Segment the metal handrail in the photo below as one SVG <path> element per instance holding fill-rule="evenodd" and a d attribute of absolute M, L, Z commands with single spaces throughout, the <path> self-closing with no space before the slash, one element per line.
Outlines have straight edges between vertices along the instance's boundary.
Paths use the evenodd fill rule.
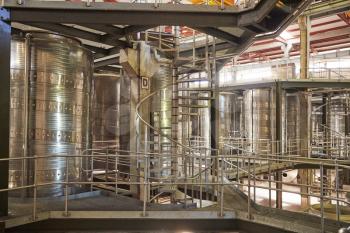
<path fill-rule="evenodd" d="M 127 181 L 105 181 L 101 182 L 93 181 L 73 181 L 69 180 L 69 176 L 66 181 L 57 182 L 35 183 L 35 184 L 12 188 L 4 189 L 0 189 L 0 192 L 6 192 L 31 188 L 37 188 L 50 185 L 63 185 L 67 186 L 72 185 L 82 185 L 86 184 L 93 185 L 102 184 L 119 185 L 123 184 L 130 185 L 165 185 L 194 185 L 198 186 L 213 185 L 222 187 L 227 186 L 237 186 L 242 187 L 267 189 L 270 191 L 268 192 L 275 191 L 285 192 L 331 200 L 349 205 L 350 203 L 345 199 L 328 195 L 313 193 L 306 193 L 287 190 L 282 187 L 281 189 L 263 186 L 258 184 L 242 184 L 239 182 L 232 181 L 228 183 L 220 181 L 220 177 L 224 178 L 228 171 L 226 168 L 226 162 L 231 163 L 226 159 L 244 159 L 250 164 L 260 161 L 264 161 L 271 164 L 276 163 L 281 163 L 286 162 L 296 164 L 307 164 L 339 170 L 340 169 L 350 169 L 350 165 L 342 164 L 345 161 L 324 159 L 320 160 L 309 158 L 297 158 L 293 157 L 289 158 L 280 158 L 262 157 L 250 155 L 224 155 L 219 153 L 219 156 L 208 156 L 208 159 L 222 161 L 222 163 L 218 162 L 219 165 L 214 172 L 219 175 L 217 181 L 213 180 L 205 181 L 198 179 L 197 180 L 199 172 L 196 177 L 189 177 L 185 182 L 181 178 L 175 179 L 171 178 L 151 181 L 152 177 L 142 177 L 146 180 L 137 182 Z M 102 157 L 107 158 L 112 158 L 135 157 L 143 159 L 145 166 L 149 166 L 146 159 L 151 155 L 144 153 L 133 154 L 129 150 L 129 155 L 111 154 L 98 155 L 94 154 L 64 155 L 55 155 L 37 156 L 14 158 L 0 159 L 0 162 L 9 162 L 19 160 L 23 160 L 32 159 L 36 160 L 40 159 L 57 157 L 64 158 L 67 160 L 79 157 L 84 158 Z M 259 178 L 255 175 L 251 166 L 248 166 L 248 171 L 236 165 L 237 168 L 247 173 L 250 180 L 270 182 L 277 184 L 292 185 L 287 182 L 277 181 L 273 181 Z M 332 187 L 323 187 L 315 185 L 297 184 L 292 184 L 297 187 L 306 187 L 313 189 L 328 191 L 333 190 Z M 66 207 L 65 212 L 68 213 L 68 192 L 65 193 L 66 201 Z M 203 157 L 191 154 L 191 158 L 199 159 Z M 336 192 L 344 192 L 346 191 L 337 187 Z M 180 157 L 183 155 L 176 154 L 169 156 Z M 205 170 L 209 170 L 212 164 L 209 165 Z M 36 209 L 33 213 L 38 214 Z"/>

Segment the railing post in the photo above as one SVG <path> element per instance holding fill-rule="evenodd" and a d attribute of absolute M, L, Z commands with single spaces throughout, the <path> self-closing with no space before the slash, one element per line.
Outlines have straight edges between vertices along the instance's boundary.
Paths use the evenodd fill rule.
<path fill-rule="evenodd" d="M 142 216 L 145 217 L 147 216 L 146 210 L 148 198 L 148 192 L 150 192 L 150 189 L 148 189 L 149 185 L 149 168 L 150 170 L 149 157 L 150 155 L 147 154 L 148 150 L 148 132 L 147 125 L 145 125 L 144 132 L 144 162 L 145 160 L 144 167 L 144 181 L 143 200 L 143 212 Z"/>
<path fill-rule="evenodd" d="M 115 195 L 117 198 L 118 194 L 118 161 L 119 157 L 118 152 L 116 152 L 115 157 Z"/>
<path fill-rule="evenodd" d="M 269 208 L 272 208 L 272 201 L 271 199 L 272 195 L 271 190 L 272 186 L 271 185 L 271 167 L 270 158 L 268 161 L 268 176 L 269 192 Z"/>
<path fill-rule="evenodd" d="M 188 179 L 187 174 L 187 159 L 188 155 L 189 154 L 185 153 L 184 164 L 185 181 L 184 190 L 184 204 L 186 209 L 187 207 L 187 180 L 188 182 L 187 177 Z"/>
<path fill-rule="evenodd" d="M 37 158 L 34 158 L 34 182 L 33 199 L 33 221 L 36 221 L 37 217 L 37 173 L 36 175 L 37 171 Z"/>
<path fill-rule="evenodd" d="M 336 191 L 336 199 L 337 197 L 336 204 L 336 217 L 338 225 L 340 222 L 340 215 L 339 198 L 339 167 L 338 162 L 336 159 L 336 163 L 335 172 L 336 172 L 335 176 L 336 188 L 335 187 Z"/>
<path fill-rule="evenodd" d="M 250 187 L 251 175 L 250 177 L 251 173 L 250 163 L 251 161 L 249 156 L 248 161 L 248 198 L 247 203 L 248 207 L 247 205 L 248 211 L 248 219 L 251 219 L 251 194 L 250 190 L 251 186 Z"/>
<path fill-rule="evenodd" d="M 253 187 L 254 194 L 253 199 L 255 204 L 256 202 L 256 156 L 255 154 L 253 161 L 253 183 L 254 189 Z"/>
<path fill-rule="evenodd" d="M 324 167 L 322 162 L 320 165 L 320 178 L 321 176 L 320 183 L 320 204 L 321 220 L 321 233 L 324 233 L 324 176 L 323 171 Z"/>
<path fill-rule="evenodd" d="M 221 157 L 221 188 L 220 195 L 221 193 L 220 202 L 220 217 L 223 217 L 224 215 L 223 209 L 224 207 L 224 159 L 225 158 Z"/>
<path fill-rule="evenodd" d="M 144 191 L 143 200 L 144 198 L 143 203 L 143 211 L 142 216 L 145 217 L 147 216 L 146 210 L 147 204 L 147 195 L 148 179 L 148 156 L 145 152 L 144 159 L 145 162 L 144 167 Z"/>
<path fill-rule="evenodd" d="M 109 165 L 109 145 L 107 141 L 107 146 L 106 155 L 105 160 L 106 158 L 105 171 L 105 179 L 106 183 L 108 181 Z"/>
<path fill-rule="evenodd" d="M 200 150 L 199 166 L 199 179 L 201 184 L 200 185 L 200 195 L 199 200 L 200 208 L 202 208 L 202 204 L 203 192 L 203 186 L 202 181 L 203 183 L 202 176 L 202 151 L 204 150 Z"/>
<path fill-rule="evenodd" d="M 92 151 L 91 156 L 91 177 L 90 192 L 94 191 L 93 190 L 93 186 L 94 176 L 94 151 Z"/>
<path fill-rule="evenodd" d="M 69 185 L 68 187 L 69 177 L 69 166 L 68 153 L 66 156 L 66 169 L 65 186 L 65 207 L 64 216 L 67 217 L 69 216 L 68 209 L 68 191 Z"/>

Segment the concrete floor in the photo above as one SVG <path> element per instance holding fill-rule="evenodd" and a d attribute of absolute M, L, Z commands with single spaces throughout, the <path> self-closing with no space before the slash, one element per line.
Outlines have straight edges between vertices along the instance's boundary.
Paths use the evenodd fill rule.
<path fill-rule="evenodd" d="M 286 210 L 272 209 L 252 204 L 251 209 L 252 221 L 259 224 L 265 224 L 282 229 L 289 230 L 293 232 L 299 232 L 316 233 L 320 232 L 320 217 L 311 215 L 287 211 Z M 110 194 L 104 192 L 96 191 L 92 193 L 85 193 L 70 197 L 68 204 L 69 211 L 142 211 L 143 202 L 124 196 L 115 197 L 114 193 Z M 247 199 L 246 195 L 233 187 L 225 186 L 224 203 L 224 210 L 235 214 L 235 219 L 247 221 Z M 33 208 L 33 199 L 10 198 L 10 219 L 22 216 L 31 216 Z M 164 211 L 165 215 L 170 211 L 184 211 L 188 212 L 195 211 L 213 211 L 217 212 L 219 210 L 218 205 L 215 205 L 200 209 L 185 209 L 183 205 L 159 204 L 147 204 L 147 211 Z M 64 197 L 54 199 L 50 198 L 43 198 L 38 200 L 37 205 L 37 212 L 54 211 L 64 211 Z M 334 221 L 326 220 L 325 225 L 326 232 L 336 232 L 341 226 Z M 242 229 L 245 231 L 228 231 L 237 233 L 252 232 L 243 228 L 251 224 L 250 222 L 239 228 L 231 229 L 233 230 Z M 199 233 L 200 231 L 173 231 L 176 233 Z M 210 233 L 223 232 L 225 231 L 202 231 L 204 233 Z M 163 233 L 173 233 L 167 229 L 163 229 Z M 122 233 L 123 231 L 100 231 L 103 232 L 118 232 Z M 74 231 L 57 231 L 61 233 L 66 232 L 80 232 Z M 144 231 L 145 233 L 152 232 L 158 233 L 158 231 Z M 142 232 L 140 231 L 124 231 L 126 232 Z M 280 231 L 270 231 L 273 232 L 286 232 L 282 230 Z M 21 232 L 31 232 L 27 230 Z M 88 231 L 79 231 L 81 232 L 90 232 Z M 83 220 L 90 222 L 87 219 Z M 117 219 L 112 220 L 117 222 Z M 235 221 L 233 218 L 231 221 Z"/>
<path fill-rule="evenodd" d="M 69 211 L 142 211 L 143 207 L 143 202 L 130 197 L 119 195 L 117 197 L 112 193 L 101 191 L 93 191 L 95 192 L 72 195 L 69 197 L 68 206 Z M 9 213 L 10 217 L 16 217 L 30 215 L 33 213 L 33 198 L 13 198 L 9 198 Z M 57 197 L 55 198 L 37 198 L 37 212 L 54 211 L 64 211 L 65 207 L 65 197 Z M 155 204 L 151 203 L 147 205 L 147 210 L 169 211 L 184 210 L 183 205 L 159 204 Z"/>

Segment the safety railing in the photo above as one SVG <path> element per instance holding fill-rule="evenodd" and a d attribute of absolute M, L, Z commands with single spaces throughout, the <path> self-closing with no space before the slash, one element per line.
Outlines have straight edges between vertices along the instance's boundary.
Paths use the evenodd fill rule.
<path fill-rule="evenodd" d="M 331 128 L 321 124 L 319 124 L 320 130 L 319 128 L 315 128 L 312 135 L 311 146 L 311 154 L 313 157 L 317 157 L 333 159 L 348 159 L 349 155 L 348 148 L 350 144 L 350 138 L 344 134 L 332 129 Z"/>
<path fill-rule="evenodd" d="M 314 79 L 337 80 L 343 80 L 350 79 L 350 68 L 309 68 L 309 74 L 308 78 L 310 79 Z"/>
<path fill-rule="evenodd" d="M 156 196 L 149 195 L 153 186 L 172 186 L 178 189 L 187 185 L 187 191 L 183 196 L 183 200 L 176 203 L 183 203 L 188 207 L 189 201 L 195 203 L 197 199 L 200 208 L 204 199 L 202 194 L 210 189 L 215 197 L 214 202 L 218 204 L 217 212 L 221 217 L 225 211 L 235 211 L 235 206 L 225 202 L 225 197 L 232 195 L 232 190 L 240 190 L 246 193 L 246 210 L 249 216 L 260 211 L 254 203 L 265 205 L 258 201 L 258 192 L 268 192 L 267 208 L 275 208 L 273 195 L 282 194 L 291 194 L 310 199 L 319 206 L 317 212 L 321 219 L 321 226 L 324 227 L 324 219 L 331 216 L 326 211 L 325 205 L 331 204 L 335 209 L 335 220 L 342 221 L 346 216 L 347 209 L 350 204 L 346 197 L 347 190 L 341 187 L 340 173 L 350 169 L 346 160 L 311 159 L 284 155 L 280 156 L 273 155 L 268 157 L 249 154 L 221 154 L 219 150 L 216 155 L 212 155 L 205 157 L 213 162 L 204 166 L 204 157 L 196 155 L 189 155 L 185 161 L 182 154 L 172 154 L 168 156 L 179 161 L 178 166 L 187 170 L 194 169 L 193 175 L 173 174 L 166 177 L 153 176 L 150 172 L 151 158 L 156 158 L 164 155 L 154 153 L 136 152 L 117 150 L 112 154 L 100 154 L 95 150 L 90 150 L 80 155 L 56 155 L 1 159 L 0 162 L 10 162 L 21 160 L 33 161 L 35 165 L 32 171 L 33 183 L 1 190 L 0 192 L 9 192 L 21 190 L 33 190 L 32 197 L 27 198 L 32 201 L 32 218 L 37 219 L 39 194 L 43 187 L 55 185 L 64 191 L 64 207 L 63 214 L 69 217 L 69 212 L 75 210 L 70 208 L 70 189 L 75 186 L 91 186 L 106 185 L 114 187 L 115 196 L 120 195 L 118 187 L 122 185 L 135 185 L 143 190 L 143 196 L 139 197 L 143 201 L 142 214 L 146 217 L 148 209 L 148 203 L 155 202 Z M 115 164 L 114 168 L 108 168 L 107 173 L 115 176 L 114 180 L 95 181 L 93 177 L 95 170 L 90 162 L 86 168 L 81 168 L 81 172 L 86 175 L 87 179 L 71 179 L 69 172 L 76 158 L 84 160 L 91 161 L 96 158 L 113 159 Z M 38 177 L 37 165 L 41 159 L 61 158 L 65 160 L 66 172 L 60 181 L 39 182 Z M 298 168 L 298 166 L 312 170 L 314 174 L 314 179 L 307 182 L 296 182 L 275 178 L 276 171 L 286 173 L 291 170 Z M 118 179 L 122 171 L 118 170 L 119 160 L 135 158 L 140 169 L 138 173 L 125 172 L 131 179 L 122 180 Z M 190 196 L 191 190 L 199 190 L 199 196 Z M 265 164 L 265 170 L 258 168 L 258 164 Z M 234 179 L 232 173 L 238 174 Z M 94 188 L 86 189 L 88 193 Z M 195 163 L 187 163 L 192 159 Z M 208 173 L 208 177 L 203 176 Z"/>

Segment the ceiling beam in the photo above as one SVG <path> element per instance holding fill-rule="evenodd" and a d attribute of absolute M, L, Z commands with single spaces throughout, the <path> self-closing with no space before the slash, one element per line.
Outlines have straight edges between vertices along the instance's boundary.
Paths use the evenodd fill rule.
<path fill-rule="evenodd" d="M 103 38 L 101 35 L 89 32 L 75 28 L 69 26 L 58 24 L 35 23 L 34 23 L 26 23 L 29 25 L 35 27 L 40 28 L 51 31 L 66 35 L 75 37 L 99 43 L 101 43 L 112 46 L 122 47 L 126 47 L 128 46 L 127 42 L 118 40 L 103 40 Z"/>
<path fill-rule="evenodd" d="M 242 26 L 260 22 L 273 8 L 279 0 L 260 1 L 254 9 L 243 11 L 239 10 L 235 7 L 228 7 L 221 9 L 216 6 L 197 5 L 185 4 L 158 4 L 157 8 L 153 3 L 144 3 L 140 4 L 128 3 L 118 3 L 98 2 L 92 3 L 88 8 L 84 2 L 50 1 L 42 1 L 26 0 L 25 4 L 19 5 L 17 0 L 5 0 L 3 7 L 10 10 L 10 20 L 14 22 L 29 23 L 45 23 L 82 24 L 95 24 L 146 25 L 151 25 L 155 26 L 164 25 L 183 25 L 201 27 L 240 26 Z"/>
<path fill-rule="evenodd" d="M 119 73 L 121 69 L 121 68 L 110 66 L 104 66 L 102 67 L 94 67 L 95 70 L 104 71 L 109 71 Z"/>
<path fill-rule="evenodd" d="M 100 61 L 94 63 L 94 67 L 97 68 L 106 66 L 110 65 L 114 65 L 119 63 L 119 57 L 114 57 L 112 58 L 111 58 Z"/>
<path fill-rule="evenodd" d="M 216 28 L 208 27 L 194 27 L 193 29 L 215 37 L 223 40 L 228 42 L 229 43 L 234 46 L 237 46 L 240 42 L 240 38 L 233 35 L 229 33 Z"/>
<path fill-rule="evenodd" d="M 81 24 L 79 25 L 83 26 L 87 28 L 90 28 L 95 30 L 109 34 L 116 35 L 123 35 L 124 33 L 124 29 L 119 27 L 111 26 L 113 25 L 96 24 Z"/>
<path fill-rule="evenodd" d="M 327 1 L 313 4 L 306 10 L 305 10 L 303 14 L 310 16 L 311 19 L 323 17 L 328 15 L 332 15 L 342 13 L 350 10 L 350 7 L 349 0 L 333 0 L 331 1 Z"/>
<path fill-rule="evenodd" d="M 163 25 L 181 25 L 204 26 L 232 26 L 237 24 L 238 15 L 242 14 L 236 8 L 228 7 L 224 10 L 220 10 L 217 6 L 208 6 L 184 4 L 160 4 L 155 8 L 153 3 L 144 3 L 140 4 L 128 3 L 116 3 L 96 2 L 87 7 L 84 2 L 50 1 L 40 1 L 26 0 L 26 4 L 18 5 L 16 0 L 6 0 L 3 7 L 9 9 L 11 21 L 26 23 L 26 22 L 80 24 L 78 25 L 91 24 L 146 25 L 152 25 L 156 26 Z"/>

